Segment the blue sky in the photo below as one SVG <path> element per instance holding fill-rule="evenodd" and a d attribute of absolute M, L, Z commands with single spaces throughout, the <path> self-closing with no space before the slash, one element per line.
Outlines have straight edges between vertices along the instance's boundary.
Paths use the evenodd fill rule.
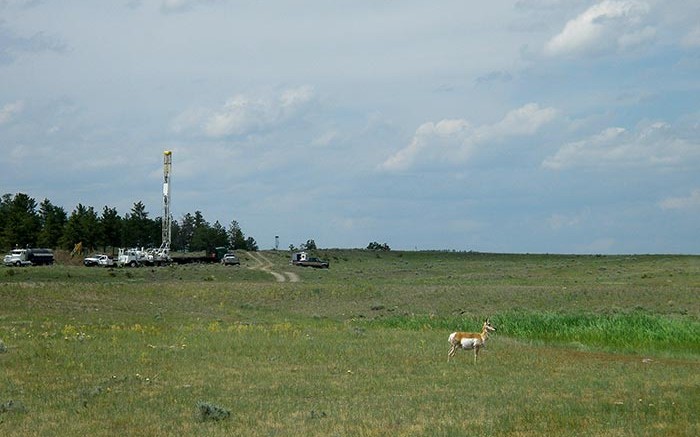
<path fill-rule="evenodd" d="M 25 193 L 40 201 L 47 198 L 70 213 L 78 204 L 116 207 L 123 216 L 136 201 L 143 201 L 152 217 L 160 216 L 163 150 L 173 150 L 172 211 L 175 219 L 199 209 L 207 220 L 227 226 L 233 219 L 264 248 L 273 247 L 277 234 L 282 248 L 314 239 L 319 247 L 364 247 L 373 240 L 397 249 L 434 249 L 540 253 L 700 253 L 700 2 L 637 0 L 396 1 L 392 0 L 325 1 L 179 0 L 146 1 L 0 0 L 0 193 Z"/>

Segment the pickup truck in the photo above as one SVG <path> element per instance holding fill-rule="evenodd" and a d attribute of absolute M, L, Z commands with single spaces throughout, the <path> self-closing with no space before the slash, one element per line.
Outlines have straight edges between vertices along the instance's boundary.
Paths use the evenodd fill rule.
<path fill-rule="evenodd" d="M 306 267 L 323 268 L 329 268 L 329 262 L 315 257 L 309 257 L 305 259 L 297 261 L 294 264 L 298 266 Z"/>
<path fill-rule="evenodd" d="M 106 267 L 110 267 L 114 266 L 114 262 L 112 258 L 107 255 L 101 254 L 97 254 L 84 258 L 83 264 L 88 267 L 97 266 Z"/>
<path fill-rule="evenodd" d="M 221 261 L 222 265 L 240 265 L 240 261 L 237 256 L 233 253 L 226 253 L 223 257 Z"/>

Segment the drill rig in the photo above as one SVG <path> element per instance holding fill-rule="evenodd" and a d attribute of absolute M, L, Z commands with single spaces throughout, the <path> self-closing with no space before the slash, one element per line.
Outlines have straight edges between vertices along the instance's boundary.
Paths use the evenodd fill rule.
<path fill-rule="evenodd" d="M 162 228 L 162 241 L 161 246 L 157 249 L 151 249 L 147 251 L 146 260 L 145 262 L 150 265 L 166 265 L 172 262 L 170 255 L 171 235 L 171 223 L 172 219 L 170 211 L 170 176 L 172 168 L 172 152 L 168 150 L 164 151 L 163 182 L 163 205 Z"/>
<path fill-rule="evenodd" d="M 170 264 L 172 260 L 170 256 L 171 234 L 171 224 L 172 220 L 170 212 L 170 176 L 172 168 L 172 151 L 164 150 L 163 185 L 163 205 L 162 228 L 162 242 L 160 247 L 145 250 L 137 248 L 126 249 L 122 248 L 119 251 L 117 265 L 121 266 L 128 265 L 133 267 L 144 265 L 157 266 Z"/>
<path fill-rule="evenodd" d="M 162 228 L 162 242 L 161 249 L 169 252 L 171 243 L 171 224 L 170 201 L 170 175 L 172 168 L 172 151 L 164 151 L 164 171 L 163 194 L 163 205 Z"/>

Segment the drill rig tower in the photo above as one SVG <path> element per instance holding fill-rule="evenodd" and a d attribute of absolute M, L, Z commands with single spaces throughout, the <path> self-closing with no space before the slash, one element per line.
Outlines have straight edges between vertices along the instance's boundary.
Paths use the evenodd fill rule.
<path fill-rule="evenodd" d="M 167 257 L 170 249 L 171 241 L 171 224 L 170 201 L 170 176 L 172 168 L 172 152 L 167 149 L 164 153 L 164 162 L 163 201 L 162 232 L 162 236 L 161 253 Z"/>
<path fill-rule="evenodd" d="M 134 266 L 143 265 L 169 265 L 172 261 L 170 256 L 171 234 L 170 194 L 170 176 L 172 164 L 172 151 L 164 151 L 164 171 L 163 194 L 162 240 L 161 246 L 157 249 L 153 248 L 145 250 L 136 248 L 128 249 L 120 248 L 117 265 L 121 266 L 126 265 Z"/>

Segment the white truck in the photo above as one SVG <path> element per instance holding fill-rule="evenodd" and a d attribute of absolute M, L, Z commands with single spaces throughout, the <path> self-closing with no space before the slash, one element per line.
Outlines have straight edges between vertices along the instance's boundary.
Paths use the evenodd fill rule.
<path fill-rule="evenodd" d="M 150 266 L 158 266 L 167 265 L 171 264 L 172 260 L 170 256 L 170 252 L 169 245 L 163 244 L 160 248 L 146 249 L 146 257 L 144 263 Z"/>
<path fill-rule="evenodd" d="M 3 263 L 7 266 L 14 266 L 18 267 L 36 265 L 50 265 L 54 263 L 54 257 L 53 253 L 50 249 L 34 248 L 30 248 L 26 249 L 14 249 L 4 257 Z"/>
<path fill-rule="evenodd" d="M 103 254 L 97 254 L 84 258 L 83 262 L 85 266 L 90 267 L 94 266 L 107 267 L 111 267 L 115 264 L 113 260 L 110 256 Z"/>
<path fill-rule="evenodd" d="M 131 248 L 120 248 L 119 250 L 116 264 L 120 267 L 127 266 L 131 267 L 150 266 L 161 266 L 171 264 L 172 260 L 169 254 L 169 249 L 161 247 L 157 249 Z"/>
<path fill-rule="evenodd" d="M 120 267 L 125 266 L 135 267 L 143 265 L 146 261 L 147 257 L 147 253 L 143 249 L 133 248 L 125 249 L 120 247 L 116 264 Z"/>
<path fill-rule="evenodd" d="M 324 268 L 329 268 L 329 262 L 315 257 L 311 257 L 307 252 L 304 251 L 293 253 L 289 264 L 305 267 Z"/>

